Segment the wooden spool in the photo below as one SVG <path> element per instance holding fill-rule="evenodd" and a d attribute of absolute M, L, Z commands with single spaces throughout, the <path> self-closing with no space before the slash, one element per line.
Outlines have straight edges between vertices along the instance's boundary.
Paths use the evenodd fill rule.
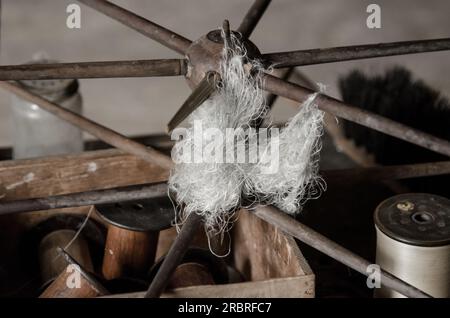
<path fill-rule="evenodd" d="M 183 287 L 207 285 L 224 284 L 228 283 L 228 271 L 227 266 L 223 260 L 212 255 L 209 250 L 198 248 L 190 248 L 184 257 L 182 262 L 175 270 L 171 277 L 167 286 L 167 289 L 174 289 Z M 154 265 L 150 272 L 150 279 L 153 279 L 162 263 L 164 259 L 164 256 Z"/>
<path fill-rule="evenodd" d="M 101 218 L 108 223 L 108 231 L 102 268 L 102 273 L 106 280 L 110 280 L 125 276 L 139 277 L 145 275 L 154 262 L 158 243 L 159 231 L 170 227 L 175 214 L 171 203 L 168 198 L 145 200 L 128 203 L 102 205 L 96 206 L 97 211 Z"/>
<path fill-rule="evenodd" d="M 141 274 L 153 263 L 158 239 L 158 232 L 141 232 L 126 230 L 113 225 L 108 226 L 108 232 L 102 269 L 103 276 L 108 280 L 118 278 L 122 276 L 126 273 L 130 274 L 134 273 Z"/>
<path fill-rule="evenodd" d="M 74 230 L 63 229 L 52 232 L 46 235 L 41 241 L 39 247 L 39 260 L 42 280 L 45 286 L 47 285 L 59 276 L 67 267 L 67 261 L 58 252 L 58 248 L 64 248 L 75 237 L 76 233 Z M 80 234 L 77 239 L 70 244 L 66 251 L 84 268 L 88 271 L 93 271 L 93 266 L 88 245 L 85 239 Z"/>
<path fill-rule="evenodd" d="M 189 263 L 184 263 L 178 266 L 173 274 L 167 287 L 167 288 L 172 289 L 183 287 L 195 286 L 204 285 L 214 285 L 215 283 L 214 279 L 212 275 L 207 266 L 204 265 L 204 264 L 192 262 L 187 262 Z"/>
<path fill-rule="evenodd" d="M 46 289 L 40 296 L 39 298 L 92 298 L 100 296 L 108 295 L 109 293 L 95 278 L 93 275 L 89 273 L 68 254 L 61 249 L 57 249 L 63 259 L 66 261 L 67 266 L 61 273 Z"/>

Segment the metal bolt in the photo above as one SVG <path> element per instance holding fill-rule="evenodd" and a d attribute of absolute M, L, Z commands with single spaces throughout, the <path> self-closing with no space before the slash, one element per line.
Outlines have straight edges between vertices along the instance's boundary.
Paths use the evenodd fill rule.
<path fill-rule="evenodd" d="M 413 203 L 408 201 L 406 201 L 398 203 L 396 207 L 400 210 L 404 212 L 408 212 L 414 209 L 414 207 L 415 207 Z"/>

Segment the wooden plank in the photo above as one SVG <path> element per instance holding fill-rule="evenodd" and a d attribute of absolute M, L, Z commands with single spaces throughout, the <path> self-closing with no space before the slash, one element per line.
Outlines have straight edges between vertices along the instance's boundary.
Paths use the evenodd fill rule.
<path fill-rule="evenodd" d="M 266 280 L 264 281 L 238 283 L 223 285 L 213 285 L 195 286 L 175 289 L 171 291 L 162 294 L 162 298 L 314 298 L 314 275 L 307 275 L 298 277 Z M 113 295 L 102 297 L 105 298 L 143 298 L 144 292 Z"/>
<path fill-rule="evenodd" d="M 232 249 L 236 268 L 249 280 L 254 281 L 258 281 L 276 278 L 280 278 L 295 277 L 307 275 L 312 275 L 312 271 L 305 260 L 293 238 L 286 235 L 277 228 L 248 212 L 244 210 L 239 212 L 238 219 L 233 229 L 233 247 Z"/>
<path fill-rule="evenodd" d="M 54 156 L 42 158 L 8 161 L 0 162 L 0 199 L 17 199 L 34 198 L 62 194 L 137 184 L 163 181 L 167 179 L 169 172 L 155 165 L 150 164 L 134 156 L 126 154 L 118 150 L 101 150 L 97 151 L 86 152 L 76 155 Z"/>

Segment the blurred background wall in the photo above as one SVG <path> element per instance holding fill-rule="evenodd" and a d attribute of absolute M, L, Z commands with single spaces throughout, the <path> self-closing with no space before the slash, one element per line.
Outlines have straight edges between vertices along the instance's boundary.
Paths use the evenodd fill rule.
<path fill-rule="evenodd" d="M 379 0 L 375 1 L 351 0 L 330 1 L 326 0 L 274 0 L 251 38 L 262 52 L 269 52 L 408 40 L 429 39 L 450 36 L 450 0 Z M 52 58 L 65 62 L 164 58 L 179 57 L 176 53 L 81 4 L 82 28 L 78 30 L 71 30 L 66 27 L 66 6 L 76 0 L 3 0 L 0 59 L 0 64 L 19 64 L 29 61 L 36 52 L 45 52 Z M 143 78 L 139 79 L 98 79 L 81 81 L 86 116 L 127 135 L 146 134 L 164 132 L 166 123 L 189 94 L 189 90 L 183 78 Z M 229 19 L 232 27 L 236 29 L 253 0 L 186 0 L 118 0 L 113 2 L 152 20 L 192 40 L 221 25 L 224 18 Z M 328 86 L 328 94 L 338 97 L 336 81 L 339 76 L 356 67 L 371 72 L 380 72 L 390 66 L 397 64 L 403 65 L 412 70 L 415 76 L 424 79 L 436 89 L 450 96 L 450 52 L 432 53 L 302 67 L 303 72 L 311 78 Z M 9 96 L 0 90 L 0 146 L 10 145 L 10 126 Z M 380 4 L 382 11 L 382 28 L 369 30 L 366 26 L 366 6 L 371 3 Z M 293 104 L 281 99 L 277 103 L 274 113 L 275 120 L 284 120 L 294 113 Z"/>

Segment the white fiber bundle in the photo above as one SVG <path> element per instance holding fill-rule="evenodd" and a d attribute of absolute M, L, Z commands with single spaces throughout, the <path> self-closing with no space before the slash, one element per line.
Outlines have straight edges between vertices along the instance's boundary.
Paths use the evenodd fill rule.
<path fill-rule="evenodd" d="M 190 213 L 197 213 L 203 217 L 207 233 L 211 235 L 222 233 L 228 228 L 235 211 L 241 207 L 243 195 L 263 204 L 273 204 L 291 214 L 299 211 L 304 200 L 317 196 L 324 187 L 324 182 L 318 175 L 318 158 L 323 115 L 315 103 L 316 94 L 310 96 L 302 106 L 300 112 L 294 116 L 278 136 L 273 133 L 268 139 L 266 144 L 253 143 L 249 133 L 250 125 L 266 115 L 264 93 L 261 88 L 261 80 L 264 69 L 258 61 L 247 61 L 246 50 L 232 33 L 231 38 L 231 47 L 225 47 L 220 68 L 221 82 L 216 92 L 187 118 L 188 128 L 183 129 L 182 138 L 178 140 L 172 151 L 172 158 L 175 164 L 169 179 L 169 189 L 175 196 L 179 209 L 177 216 L 181 224 Z M 226 137 L 230 129 L 238 129 L 231 141 Z M 267 170 L 267 163 L 272 161 L 275 154 L 275 169 Z M 251 162 L 249 153 L 259 153 L 257 160 Z M 238 159 L 241 149 L 247 151 L 243 161 Z M 259 133 L 258 138 L 263 134 Z"/>
<path fill-rule="evenodd" d="M 188 117 L 189 126 L 187 136 L 177 143 L 172 152 L 172 158 L 176 164 L 169 179 L 169 189 L 176 194 L 176 201 L 183 204 L 183 219 L 193 212 L 203 215 L 207 231 L 215 233 L 225 230 L 233 213 L 240 204 L 244 176 L 244 172 L 237 162 L 226 158 L 228 153 L 234 154 L 236 145 L 245 144 L 247 137 L 245 131 L 251 122 L 264 115 L 266 109 L 263 92 L 260 88 L 261 75 L 263 70 L 256 61 L 251 61 L 254 66 L 252 76 L 249 76 L 249 69 L 245 67 L 246 51 L 235 37 L 231 35 L 232 48 L 225 47 L 220 72 L 222 82 L 217 92 Z M 236 135 L 234 144 L 226 143 L 224 139 L 219 153 L 212 153 L 206 141 L 212 136 L 207 136 L 204 131 L 209 128 L 217 130 L 217 135 L 226 135 L 226 128 L 242 128 L 242 132 Z M 194 150 L 193 163 L 186 163 L 186 149 Z M 200 138 L 196 138 L 194 130 L 199 127 L 203 128 L 203 132 Z M 205 155 L 209 155 L 213 160 L 206 161 Z M 202 157 L 202 162 L 194 160 Z M 205 142 L 198 142 L 201 138 Z"/>
<path fill-rule="evenodd" d="M 272 204 L 276 206 L 287 213 L 294 214 L 300 210 L 305 200 L 318 197 L 326 186 L 324 181 L 319 175 L 319 154 L 321 147 L 320 139 L 322 131 L 323 112 L 319 110 L 314 102 L 318 93 L 309 96 L 302 106 L 300 110 L 287 124 L 279 135 L 279 141 L 275 144 L 279 150 L 278 170 L 273 173 L 267 173 L 267 162 L 271 161 L 264 156 L 273 155 L 273 143 L 267 143 L 267 147 L 262 150 L 261 160 L 255 165 L 248 165 L 247 176 L 244 189 L 244 193 L 248 196 L 257 198 L 261 203 Z"/>

